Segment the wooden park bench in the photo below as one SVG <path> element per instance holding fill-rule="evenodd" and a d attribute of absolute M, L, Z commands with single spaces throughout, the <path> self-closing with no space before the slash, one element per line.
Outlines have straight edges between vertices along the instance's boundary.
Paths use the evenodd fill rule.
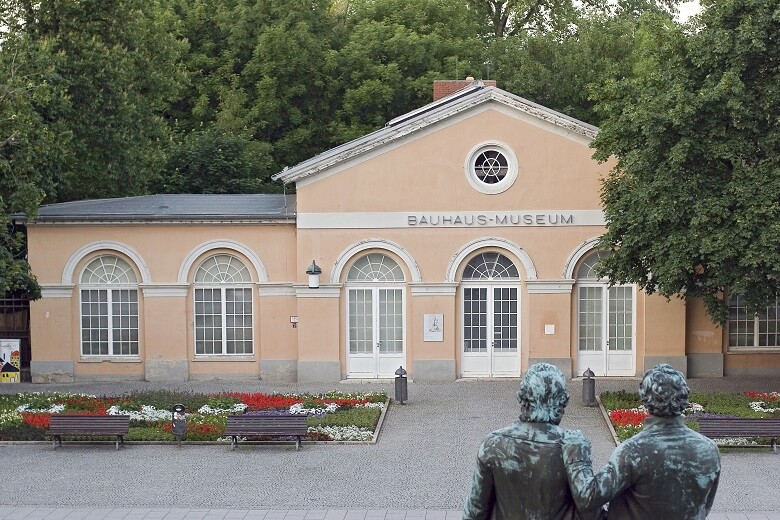
<path fill-rule="evenodd" d="M 307 415 L 274 416 L 267 415 L 240 415 L 238 416 L 227 416 L 225 435 L 232 437 L 231 451 L 235 449 L 239 436 L 252 437 L 278 437 L 285 436 L 296 437 L 296 450 L 300 449 L 301 439 L 307 432 Z"/>
<path fill-rule="evenodd" d="M 755 418 L 719 418 L 703 417 L 698 419 L 699 428 L 699 432 L 704 435 L 711 438 L 727 438 L 731 437 L 752 438 L 770 438 L 773 452 L 777 452 L 777 440 L 780 435 L 780 418 L 776 419 L 772 418 L 767 419 Z"/>
<path fill-rule="evenodd" d="M 49 429 L 47 434 L 53 436 L 53 444 L 55 448 L 62 445 L 61 437 L 65 435 L 86 436 L 116 436 L 116 449 L 119 449 L 120 444 L 124 444 L 124 436 L 128 433 L 130 421 L 130 415 L 108 415 L 104 416 L 88 415 L 52 415 Z"/>

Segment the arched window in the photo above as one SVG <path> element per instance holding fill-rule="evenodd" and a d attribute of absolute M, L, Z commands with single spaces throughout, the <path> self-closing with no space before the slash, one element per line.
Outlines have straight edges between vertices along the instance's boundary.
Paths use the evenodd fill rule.
<path fill-rule="evenodd" d="M 601 279 L 596 272 L 596 267 L 599 261 L 607 257 L 609 253 L 602 251 L 598 251 L 588 255 L 582 262 L 580 266 L 578 267 L 576 275 L 578 280 L 587 280 L 592 281 Z"/>
<path fill-rule="evenodd" d="M 404 282 L 404 274 L 401 268 L 392 258 L 380 253 L 370 253 L 358 259 L 349 270 L 347 277 L 347 281 L 368 282 Z"/>
<path fill-rule="evenodd" d="M 479 254 L 471 259 L 464 269 L 463 280 L 484 280 L 507 279 L 519 279 L 519 274 L 517 268 L 511 260 L 502 254 L 493 252 Z"/>
<path fill-rule="evenodd" d="M 137 279 L 134 271 L 126 261 L 116 256 L 101 256 L 91 260 L 80 276 L 81 314 L 81 352 L 83 356 L 139 356 L 138 310 L 138 300 Z"/>
<path fill-rule="evenodd" d="M 236 257 L 225 254 L 218 254 L 208 258 L 202 262 L 195 275 L 195 355 L 237 355 L 253 354 L 253 343 L 252 280 L 247 267 Z"/>

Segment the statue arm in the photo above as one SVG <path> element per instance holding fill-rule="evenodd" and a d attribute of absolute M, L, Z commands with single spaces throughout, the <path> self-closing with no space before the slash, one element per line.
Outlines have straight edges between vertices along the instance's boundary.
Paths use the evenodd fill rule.
<path fill-rule="evenodd" d="M 474 475 L 472 488 L 465 507 L 463 516 L 463 520 L 488 520 L 491 516 L 496 499 L 494 479 L 491 469 L 480 455 Z"/>
<path fill-rule="evenodd" d="M 568 437 L 563 447 L 563 458 L 569 480 L 570 490 L 578 508 L 583 511 L 594 511 L 613 499 L 622 491 L 630 485 L 630 470 L 627 466 L 622 456 L 622 445 L 616 449 L 609 461 L 599 472 L 594 474 L 592 467 L 590 444 L 584 437 L 574 440 Z"/>
<path fill-rule="evenodd" d="M 718 470 L 714 481 L 711 488 L 705 504 L 706 514 L 708 515 L 712 508 L 717 490 L 719 482 L 720 470 Z"/>

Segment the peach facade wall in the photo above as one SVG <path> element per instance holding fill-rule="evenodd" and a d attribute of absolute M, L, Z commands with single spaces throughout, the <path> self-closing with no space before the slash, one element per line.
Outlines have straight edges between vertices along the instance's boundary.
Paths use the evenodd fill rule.
<path fill-rule="evenodd" d="M 593 151 L 579 137 L 579 142 L 550 132 L 551 128 L 541 128 L 518 120 L 497 110 L 486 110 L 461 122 L 439 129 L 362 163 L 356 168 L 341 171 L 320 181 L 298 187 L 297 202 L 299 212 L 332 212 L 424 210 L 429 211 L 464 211 L 546 209 L 599 209 L 599 177 L 608 171 L 608 165 L 600 165 L 591 159 Z M 513 187 L 501 194 L 487 195 L 476 192 L 469 183 L 464 172 L 464 164 L 471 150 L 483 142 L 500 141 L 515 152 L 519 163 L 519 176 Z"/>
<path fill-rule="evenodd" d="M 151 367 L 162 364 L 161 377 L 166 377 L 170 366 L 185 367 L 186 373 L 176 376 L 180 378 L 195 378 L 209 375 L 258 378 L 260 358 L 294 360 L 297 355 L 296 336 L 289 323 L 289 316 L 295 314 L 296 303 L 293 290 L 295 257 L 294 226 L 288 225 L 146 224 L 98 225 L 30 225 L 29 230 L 29 248 L 31 268 L 44 289 L 44 298 L 31 304 L 32 342 L 33 361 L 73 361 L 73 378 L 150 378 Z M 193 308 L 191 283 L 194 272 L 204 258 L 218 252 L 226 252 L 236 256 L 247 265 L 253 280 L 254 336 L 254 354 L 240 361 L 205 360 L 195 358 Z M 106 253 L 120 256 L 133 266 L 139 283 L 139 357 L 129 360 L 83 358 L 80 354 L 79 291 L 71 285 L 77 282 L 84 267 L 92 258 Z M 280 294 L 274 282 L 287 281 L 280 296 L 265 296 L 266 292 Z M 80 257 L 79 250 L 91 244 L 86 253 Z M 191 262 L 189 270 L 180 274 L 187 261 Z M 58 297 L 49 297 L 53 287 Z M 164 293 L 172 288 L 174 295 Z"/>

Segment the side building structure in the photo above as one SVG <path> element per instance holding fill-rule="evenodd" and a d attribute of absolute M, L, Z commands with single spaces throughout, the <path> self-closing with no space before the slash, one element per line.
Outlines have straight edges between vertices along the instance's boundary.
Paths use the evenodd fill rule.
<path fill-rule="evenodd" d="M 460 90 L 444 90 L 444 97 L 389 122 L 386 127 L 285 169 L 274 178 L 295 187 L 295 195 L 161 195 L 43 205 L 36 221 L 28 223 L 29 261 L 44 295 L 30 306 L 31 346 L 30 372 L 34 382 L 98 380 L 178 380 L 226 378 L 332 382 L 347 379 L 390 378 L 401 365 L 414 380 L 518 377 L 534 362 L 546 360 L 574 377 L 589 368 L 599 376 L 635 376 L 659 362 L 668 362 L 691 377 L 776 374 L 780 366 L 780 339 L 765 332 L 778 329 L 777 312 L 749 318 L 734 298 L 728 328 L 714 326 L 700 304 L 645 294 L 633 286 L 611 286 L 593 270 L 602 252 L 595 248 L 605 224 L 599 197 L 600 183 L 613 164 L 594 162 L 590 145 L 597 128 L 481 82 L 464 81 Z"/>

